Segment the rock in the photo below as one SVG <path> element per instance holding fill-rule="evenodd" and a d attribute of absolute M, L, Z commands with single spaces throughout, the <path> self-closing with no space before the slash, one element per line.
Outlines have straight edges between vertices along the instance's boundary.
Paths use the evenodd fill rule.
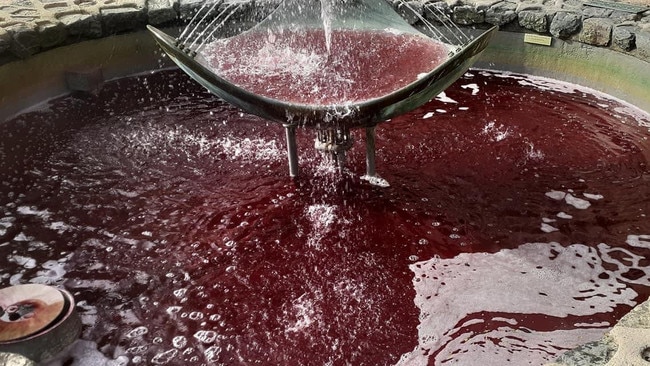
<path fill-rule="evenodd" d="M 579 41 L 587 44 L 599 46 L 608 46 L 611 40 L 611 36 L 613 24 L 611 20 L 603 18 L 591 18 L 583 20 L 582 30 L 577 37 Z"/>
<path fill-rule="evenodd" d="M 12 40 L 9 51 L 19 58 L 26 58 L 40 51 L 40 38 L 36 29 L 32 27 L 27 26 L 27 23 L 23 23 L 6 28 L 12 34 Z"/>
<path fill-rule="evenodd" d="M 613 12 L 613 10 L 609 9 L 593 7 L 589 6 L 585 6 L 583 10 L 582 9 L 583 19 L 594 18 L 606 18 L 610 16 Z"/>
<path fill-rule="evenodd" d="M 4 28 L 0 27 L 0 54 L 1 54 L 9 50 L 11 43 L 11 34 L 7 31 Z"/>
<path fill-rule="evenodd" d="M 178 10 L 179 6 L 178 2 L 174 0 L 149 0 L 147 8 L 148 22 L 153 25 L 158 25 L 166 23 L 174 20 L 178 18 L 179 14 Z"/>
<path fill-rule="evenodd" d="M 636 49 L 634 50 L 635 56 L 650 63 L 650 31 L 639 31 L 635 33 L 635 41 Z"/>
<path fill-rule="evenodd" d="M 54 47 L 61 44 L 66 40 L 67 36 L 67 32 L 65 26 L 60 22 L 52 22 L 48 21 L 43 23 L 38 26 L 38 31 L 40 39 L 40 43 L 41 47 L 45 49 Z"/>
<path fill-rule="evenodd" d="M 144 9 L 136 6 L 122 6 L 124 7 L 110 8 L 105 8 L 100 10 L 102 26 L 105 34 L 108 35 L 116 34 L 135 29 L 143 25 L 146 21 L 146 16 L 144 12 Z"/>
<path fill-rule="evenodd" d="M 628 21 L 637 21 L 640 19 L 640 15 L 636 13 L 633 13 L 621 11 L 613 11 L 609 16 L 610 19 L 616 23 L 620 23 Z"/>
<path fill-rule="evenodd" d="M 92 92 L 97 91 L 102 87 L 104 80 L 102 69 L 98 67 L 85 70 L 66 71 L 64 75 L 67 88 L 71 91 Z"/>
<path fill-rule="evenodd" d="M 553 18 L 549 27 L 549 31 L 554 37 L 565 39 L 578 32 L 580 28 L 581 24 L 581 19 L 577 14 L 570 12 L 558 12 Z"/>
<path fill-rule="evenodd" d="M 612 42 L 613 48 L 623 51 L 631 51 L 636 47 L 635 40 L 636 39 L 635 34 L 621 27 L 615 27 L 612 32 Z"/>
<path fill-rule="evenodd" d="M 544 33 L 548 31 L 548 22 L 546 14 L 544 12 L 536 11 L 529 11 L 527 10 L 519 12 L 518 17 L 518 22 L 521 27 L 535 31 L 539 33 Z"/>
<path fill-rule="evenodd" d="M 500 2 L 489 7 L 485 12 L 485 22 L 490 24 L 499 26 L 507 24 L 513 21 L 517 18 L 516 7 L 515 3 L 505 2 Z"/>
<path fill-rule="evenodd" d="M 101 23 L 97 17 L 87 14 L 65 14 L 59 17 L 59 21 L 63 24 L 70 36 L 78 36 L 86 38 L 98 38 L 103 35 Z"/>
<path fill-rule="evenodd" d="M 418 22 L 421 18 L 423 14 L 423 4 L 418 1 L 403 1 L 398 3 L 396 9 L 399 14 L 410 24 L 414 24 Z"/>
<path fill-rule="evenodd" d="M 612 337 L 605 336 L 603 340 L 589 343 L 572 350 L 568 351 L 560 356 L 556 361 L 557 364 L 566 365 L 578 365 L 601 366 L 605 366 L 608 361 L 616 351 L 617 347 L 611 338 Z"/>
<path fill-rule="evenodd" d="M 448 22 L 452 13 L 452 10 L 448 4 L 444 1 L 437 1 L 433 2 L 429 2 L 424 4 L 423 9 L 423 14 L 426 19 L 442 24 Z"/>
<path fill-rule="evenodd" d="M 466 25 L 479 24 L 485 22 L 485 14 L 483 10 L 477 10 L 474 6 L 463 5 L 462 6 L 458 6 L 453 9 L 452 19 L 456 24 Z"/>

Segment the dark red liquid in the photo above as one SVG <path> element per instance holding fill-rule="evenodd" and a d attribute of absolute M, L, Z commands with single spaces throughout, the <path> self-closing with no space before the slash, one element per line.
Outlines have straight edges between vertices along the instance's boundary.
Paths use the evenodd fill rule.
<path fill-rule="evenodd" d="M 428 73 L 447 59 L 448 50 L 445 45 L 424 37 L 411 34 L 394 34 L 387 32 L 342 30 L 332 31 L 331 52 L 327 53 L 323 30 L 303 31 L 299 33 L 288 31 L 280 33 L 245 33 L 240 36 L 214 42 L 202 53 L 215 73 L 253 93 L 279 100 L 303 104 L 331 105 L 346 104 L 382 97 L 416 81 L 420 74 Z"/>
<path fill-rule="evenodd" d="M 377 170 L 392 186 L 377 188 L 358 179 L 364 169 L 363 131 L 353 131 L 358 142 L 348 155 L 349 174 L 338 174 L 313 148 L 314 131 L 298 131 L 301 175 L 295 182 L 288 175 L 282 127 L 241 113 L 207 93 L 177 70 L 109 83 L 97 96 L 71 96 L 51 102 L 46 110 L 27 113 L 4 123 L 0 149 L 0 286 L 33 282 L 59 284 L 74 293 L 84 322 L 83 339 L 94 341 L 105 358 L 127 357 L 132 364 L 393 365 L 403 356 L 437 365 L 452 363 L 467 365 L 543 364 L 567 348 L 599 338 L 614 322 L 649 295 L 650 186 L 648 117 L 611 100 L 571 88 L 546 91 L 527 85 L 528 79 L 484 72 L 467 74 L 445 93 L 458 103 L 435 101 L 380 126 L 377 131 Z"/>

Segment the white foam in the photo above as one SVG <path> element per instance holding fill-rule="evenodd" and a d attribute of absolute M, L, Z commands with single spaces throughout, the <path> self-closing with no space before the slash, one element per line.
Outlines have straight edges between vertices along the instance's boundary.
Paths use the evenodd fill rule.
<path fill-rule="evenodd" d="M 545 193 L 545 196 L 555 200 L 562 200 L 566 197 L 566 193 L 561 191 L 550 191 Z"/>
<path fill-rule="evenodd" d="M 556 215 L 558 218 L 567 219 L 572 219 L 573 217 L 573 216 L 568 214 L 564 212 L 560 212 Z"/>
<path fill-rule="evenodd" d="M 650 235 L 628 235 L 626 241 L 627 244 L 633 246 L 643 248 L 649 248 L 650 250 Z"/>
<path fill-rule="evenodd" d="M 316 204 L 306 207 L 305 217 L 311 222 L 311 230 L 306 244 L 311 247 L 319 248 L 321 240 L 331 231 L 331 226 L 336 222 L 337 218 L 336 212 L 337 210 L 336 206 L 323 204 Z"/>
<path fill-rule="evenodd" d="M 448 97 L 445 92 L 442 92 L 436 96 L 435 99 L 444 103 L 449 103 L 455 104 L 459 103 L 455 100 Z"/>
<path fill-rule="evenodd" d="M 571 194 L 566 194 L 565 198 L 565 202 L 570 205 L 578 209 L 582 209 L 583 210 L 588 208 L 592 205 L 591 204 L 590 202 L 580 198 L 576 197 Z"/>
<path fill-rule="evenodd" d="M 471 89 L 471 93 L 473 97 L 474 96 L 478 94 L 480 89 L 479 90 L 479 86 L 475 83 L 470 83 L 472 84 L 461 85 L 461 88 L 466 89 Z"/>
<path fill-rule="evenodd" d="M 559 231 L 559 229 L 550 225 L 546 223 L 542 223 L 540 228 L 541 230 L 542 231 L 546 233 L 550 233 L 552 232 Z"/>
<path fill-rule="evenodd" d="M 435 113 L 433 112 L 428 112 L 421 118 L 423 119 L 427 119 L 433 117 Z"/>
<path fill-rule="evenodd" d="M 504 328 L 489 332 L 487 336 L 503 339 L 505 343 L 490 345 L 485 353 L 476 354 L 474 349 L 487 334 L 473 334 L 471 329 L 466 329 L 461 325 L 475 318 L 479 319 L 487 312 L 513 314 L 512 318 L 521 318 L 521 314 L 541 314 L 553 317 L 582 316 L 610 312 L 620 305 L 635 306 L 637 294 L 627 283 L 641 283 L 650 279 L 650 269 L 640 265 L 642 257 L 616 247 L 601 243 L 595 248 L 579 244 L 565 246 L 552 242 L 524 244 L 515 249 L 505 249 L 495 253 L 463 253 L 451 259 L 435 258 L 409 265 L 414 275 L 413 283 L 416 291 L 415 303 L 420 310 L 419 345 L 410 353 L 403 356 L 400 365 L 427 365 L 430 361 L 426 355 L 439 353 L 436 364 L 448 357 L 463 359 L 465 352 L 473 351 L 467 355 L 487 366 L 508 364 L 503 359 L 506 355 L 515 359 L 538 360 L 557 354 L 558 350 L 593 340 L 585 337 L 576 338 L 577 334 L 585 335 L 589 330 L 547 332 L 542 329 L 529 329 L 525 332 L 516 329 Z M 631 265 L 645 274 L 635 281 L 624 277 Z M 592 332 L 595 340 L 603 333 L 599 330 Z M 520 357 L 513 356 L 511 352 L 522 352 Z M 609 275 L 606 279 L 599 277 L 603 272 Z M 617 259 L 624 253 L 625 259 Z"/>
<path fill-rule="evenodd" d="M 599 194 L 583 193 L 583 196 L 586 198 L 593 200 L 600 200 L 604 198 L 605 197 Z"/>

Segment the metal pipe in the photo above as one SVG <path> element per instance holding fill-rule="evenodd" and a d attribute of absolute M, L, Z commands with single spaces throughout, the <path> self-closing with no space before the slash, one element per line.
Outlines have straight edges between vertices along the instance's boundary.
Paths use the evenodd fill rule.
<path fill-rule="evenodd" d="M 289 173 L 292 178 L 297 176 L 299 168 L 298 165 L 298 160 L 295 131 L 296 129 L 294 125 L 284 125 L 287 144 L 288 159 L 289 165 Z"/>
<path fill-rule="evenodd" d="M 366 127 L 366 176 L 370 177 L 374 177 L 376 175 L 375 166 L 375 147 L 376 125 L 371 127 Z"/>

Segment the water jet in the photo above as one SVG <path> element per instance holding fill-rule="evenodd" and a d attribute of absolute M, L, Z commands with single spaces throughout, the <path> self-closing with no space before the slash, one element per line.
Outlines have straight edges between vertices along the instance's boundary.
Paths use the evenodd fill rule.
<path fill-rule="evenodd" d="M 339 166 L 344 165 L 346 151 L 351 147 L 350 129 L 364 127 L 373 135 L 377 124 L 418 107 L 434 97 L 461 76 L 480 55 L 498 28 L 492 27 L 474 39 L 467 36 L 448 19 L 441 30 L 427 22 L 432 38 L 425 36 L 405 21 L 384 0 L 362 0 L 342 2 L 286 0 L 264 20 L 252 28 L 225 40 L 214 39 L 235 9 L 227 8 L 212 19 L 206 17 L 220 2 L 206 2 L 189 24 L 176 40 L 152 26 L 147 26 L 162 48 L 181 69 L 213 93 L 248 112 L 285 125 L 290 175 L 297 176 L 297 152 L 295 148 L 295 126 L 317 129 L 316 148 L 330 153 Z M 366 177 L 375 177 L 373 137 L 365 144 L 368 152 Z"/>

